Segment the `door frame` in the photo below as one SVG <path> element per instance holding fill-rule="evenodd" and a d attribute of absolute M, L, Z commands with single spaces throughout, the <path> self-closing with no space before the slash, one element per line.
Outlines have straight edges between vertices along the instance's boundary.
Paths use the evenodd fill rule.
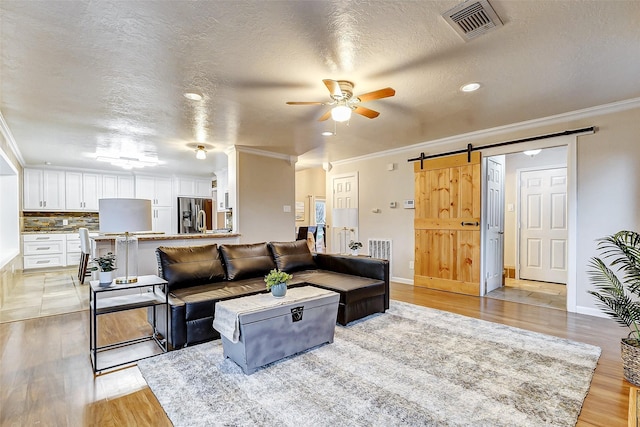
<path fill-rule="evenodd" d="M 567 175 L 567 204 L 568 246 L 567 291 L 566 312 L 577 312 L 577 199 L 577 134 L 574 134 L 527 142 L 522 144 L 489 148 L 484 150 L 480 147 L 483 157 L 520 152 L 526 150 L 550 148 L 560 146 L 567 146 L 567 157 L 566 161 Z M 486 258 L 484 243 L 481 248 L 481 259 Z M 486 234 L 481 230 L 481 240 L 483 244 Z M 482 205 L 486 204 L 486 197 L 482 195 Z M 481 264 L 481 277 L 484 277 L 484 270 Z"/>
<path fill-rule="evenodd" d="M 515 256 L 516 262 L 515 270 L 516 279 L 520 279 L 520 254 L 521 232 L 521 227 L 519 227 L 521 210 L 522 209 L 521 204 L 521 174 L 524 172 L 539 171 L 551 169 L 567 168 L 567 181 L 568 179 L 568 168 L 566 164 L 554 164 L 552 165 L 548 165 L 537 167 L 520 168 L 516 170 L 517 181 L 516 186 L 516 201 L 517 201 L 515 209 L 516 221 L 516 231 L 515 229 L 516 241 L 515 246 L 516 252 Z M 568 191 L 568 185 L 567 188 L 567 204 L 569 196 Z M 568 215 L 568 208 L 567 213 Z"/>

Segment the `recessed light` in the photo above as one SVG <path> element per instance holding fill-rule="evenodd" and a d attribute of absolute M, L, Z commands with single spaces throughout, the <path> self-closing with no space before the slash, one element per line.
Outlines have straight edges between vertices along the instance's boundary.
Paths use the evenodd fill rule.
<path fill-rule="evenodd" d="M 199 93 L 188 92 L 186 93 L 184 93 L 184 97 L 190 100 L 197 101 L 203 100 L 202 99 L 202 95 L 198 94 Z"/>
<path fill-rule="evenodd" d="M 460 90 L 463 92 L 472 92 L 478 90 L 481 86 L 481 84 L 477 82 L 473 82 L 464 85 L 460 87 Z"/>
<path fill-rule="evenodd" d="M 329 131 L 325 131 L 320 135 L 325 136 L 333 136 L 334 134 L 333 132 Z"/>

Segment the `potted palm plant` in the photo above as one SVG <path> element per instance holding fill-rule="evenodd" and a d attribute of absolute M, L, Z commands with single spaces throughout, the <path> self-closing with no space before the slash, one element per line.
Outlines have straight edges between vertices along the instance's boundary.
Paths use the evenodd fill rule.
<path fill-rule="evenodd" d="M 293 276 L 285 272 L 278 269 L 273 269 L 265 276 L 264 280 L 266 284 L 267 291 L 271 291 L 272 295 L 277 298 L 281 298 L 285 296 L 287 291 L 287 284 L 293 277 Z"/>
<path fill-rule="evenodd" d="M 590 266 L 588 273 L 596 291 L 587 291 L 597 299 L 597 305 L 602 308 L 603 312 L 621 325 L 626 326 L 630 331 L 627 337 L 621 339 L 621 353 L 625 378 L 634 385 L 640 386 L 640 243 L 640 234 L 632 231 L 621 231 L 616 234 L 599 239 L 597 249 L 602 253 L 602 258 L 595 257 L 591 259 Z M 608 260 L 609 266 L 604 262 Z"/>

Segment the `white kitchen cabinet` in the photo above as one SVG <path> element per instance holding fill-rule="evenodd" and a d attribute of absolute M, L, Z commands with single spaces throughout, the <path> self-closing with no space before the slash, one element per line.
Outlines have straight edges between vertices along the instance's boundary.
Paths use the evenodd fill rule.
<path fill-rule="evenodd" d="M 152 201 L 152 206 L 172 206 L 172 181 L 170 178 L 147 176 L 135 176 L 135 197 L 141 199 L 148 199 Z"/>
<path fill-rule="evenodd" d="M 28 234 L 23 236 L 23 262 L 25 270 L 34 268 L 59 267 L 66 265 L 66 236 L 63 234 Z"/>
<path fill-rule="evenodd" d="M 195 192 L 196 196 L 210 198 L 212 197 L 212 191 L 211 193 L 212 188 L 210 179 L 206 180 L 207 179 L 203 180 L 195 180 Z"/>
<path fill-rule="evenodd" d="M 66 203 L 66 210 L 77 211 L 98 211 L 98 201 L 101 197 L 102 181 L 102 175 L 92 173 L 70 172 L 65 172 Z"/>
<path fill-rule="evenodd" d="M 181 197 L 200 197 L 211 198 L 211 180 L 179 177 L 175 179 L 176 196 Z"/>
<path fill-rule="evenodd" d="M 134 176 L 118 176 L 118 198 L 135 198 L 135 191 Z"/>
<path fill-rule="evenodd" d="M 135 189 L 133 176 L 103 175 L 102 178 L 102 198 L 135 198 Z"/>
<path fill-rule="evenodd" d="M 65 209 L 65 172 L 56 170 L 36 169 L 25 168 L 23 174 L 23 209 L 30 211 L 49 211 L 56 210 L 60 211 Z"/>
<path fill-rule="evenodd" d="M 171 213 L 172 209 L 169 205 L 164 207 L 154 207 L 152 210 L 152 231 L 160 233 L 173 234 L 172 227 L 173 223 Z"/>

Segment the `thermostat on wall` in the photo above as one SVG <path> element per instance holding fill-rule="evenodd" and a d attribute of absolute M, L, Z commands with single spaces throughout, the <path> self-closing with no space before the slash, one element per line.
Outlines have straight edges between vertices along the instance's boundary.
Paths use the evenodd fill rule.
<path fill-rule="evenodd" d="M 414 209 L 414 200 L 410 199 L 412 200 L 405 200 L 403 205 L 405 209 Z"/>

